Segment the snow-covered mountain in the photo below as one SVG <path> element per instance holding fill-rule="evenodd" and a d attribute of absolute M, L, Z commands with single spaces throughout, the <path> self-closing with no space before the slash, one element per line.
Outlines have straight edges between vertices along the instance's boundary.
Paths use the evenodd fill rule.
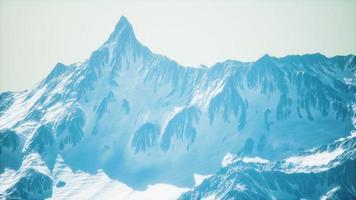
<path fill-rule="evenodd" d="M 201 184 L 197 186 L 192 190 L 183 194 L 179 199 L 266 199 L 355 199 L 356 195 L 356 132 L 346 138 L 342 138 L 330 144 L 318 147 L 289 158 L 277 161 L 267 161 L 261 158 L 235 157 L 235 160 L 218 171 L 215 175 L 205 179 Z"/>
<path fill-rule="evenodd" d="M 297 55 L 278 58 L 266 55 L 254 62 L 243 62 L 228 60 L 207 68 L 182 66 L 167 57 L 153 53 L 136 39 L 132 27 L 125 17 L 121 17 L 109 39 L 84 62 L 66 65 L 59 62 L 45 79 L 29 90 L 18 92 L 5 92 L 0 94 L 0 197 L 9 198 L 42 199 L 52 197 L 56 199 L 67 199 L 73 196 L 86 199 L 100 199 L 102 194 L 88 184 L 100 179 L 98 187 L 105 187 L 110 194 L 119 191 L 131 193 L 135 190 L 148 190 L 158 184 L 165 184 L 178 198 L 179 192 L 194 186 L 194 174 L 213 174 L 221 168 L 221 160 L 229 151 L 234 157 L 257 156 L 270 160 L 282 160 L 303 150 L 330 143 L 349 134 L 354 129 L 353 122 L 356 87 L 356 57 L 352 55 L 328 58 L 320 54 Z M 290 157 L 298 161 L 289 163 L 290 174 L 299 173 L 299 169 L 313 170 L 298 164 L 299 157 Z M 97 191 L 91 193 L 86 190 Z"/>

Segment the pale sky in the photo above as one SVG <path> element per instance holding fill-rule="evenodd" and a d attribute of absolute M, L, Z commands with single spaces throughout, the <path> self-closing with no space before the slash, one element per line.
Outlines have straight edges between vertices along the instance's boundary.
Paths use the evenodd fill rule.
<path fill-rule="evenodd" d="M 290 54 L 320 53 L 330 56 L 339 55 L 356 54 L 356 1 L 339 0 L 313 1 L 306 0 L 290 1 L 238 1 L 234 0 L 180 1 L 128 1 L 87 1 L 81 0 L 75 1 L 31 0 L 25 1 L 15 0 L 0 0 L 0 91 L 29 89 L 46 76 L 58 61 L 67 64 L 83 61 L 106 40 L 114 28 L 121 15 L 125 15 L 133 27 L 138 40 L 155 52 L 169 57 L 186 66 L 198 66 L 202 64 L 210 66 L 217 62 L 229 59 L 244 61 L 254 61 L 266 53 L 278 57 Z"/>

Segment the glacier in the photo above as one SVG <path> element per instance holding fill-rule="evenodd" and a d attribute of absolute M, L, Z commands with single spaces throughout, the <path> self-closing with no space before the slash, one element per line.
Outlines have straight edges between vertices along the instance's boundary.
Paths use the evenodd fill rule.
<path fill-rule="evenodd" d="M 355 102 L 356 86 L 356 57 L 352 55 L 328 57 L 320 54 L 292 55 L 279 58 L 266 54 L 255 62 L 242 62 L 234 60 L 227 60 L 208 67 L 183 66 L 167 57 L 154 53 L 136 39 L 132 26 L 125 17 L 121 17 L 108 39 L 84 61 L 68 65 L 61 63 L 56 64 L 48 76 L 31 88 L 24 91 L 0 93 L 0 198 L 7 199 L 199 199 L 207 198 L 216 199 L 356 199 L 355 185 L 354 138 L 356 123 L 356 106 Z"/>

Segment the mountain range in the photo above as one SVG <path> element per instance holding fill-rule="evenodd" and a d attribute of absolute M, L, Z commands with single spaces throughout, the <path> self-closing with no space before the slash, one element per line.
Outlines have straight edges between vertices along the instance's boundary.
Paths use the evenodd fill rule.
<path fill-rule="evenodd" d="M 0 198 L 9 199 L 127 199 L 318 199 L 356 199 L 355 146 L 356 106 L 355 102 L 356 86 L 356 59 L 354 55 L 328 57 L 320 54 L 293 55 L 277 58 L 266 54 L 254 62 L 227 60 L 208 67 L 197 67 L 183 66 L 165 56 L 154 53 L 136 39 L 132 26 L 125 17 L 121 17 L 114 30 L 106 41 L 83 62 L 69 65 L 58 63 L 46 78 L 30 89 L 25 91 L 0 93 Z"/>

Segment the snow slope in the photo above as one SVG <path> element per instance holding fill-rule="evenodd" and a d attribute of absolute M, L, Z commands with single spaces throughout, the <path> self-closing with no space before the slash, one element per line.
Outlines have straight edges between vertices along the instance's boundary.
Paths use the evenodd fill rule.
<path fill-rule="evenodd" d="M 283 160 L 271 162 L 250 162 L 251 160 L 244 161 L 244 159 L 235 161 L 219 170 L 216 174 L 204 180 L 200 185 L 196 186 L 191 190 L 181 195 L 180 199 L 202 199 L 206 198 L 219 199 L 352 199 L 356 198 L 356 176 L 355 172 L 356 166 L 356 137 L 353 135 L 347 138 L 304 152 L 297 156 L 290 157 Z"/>

